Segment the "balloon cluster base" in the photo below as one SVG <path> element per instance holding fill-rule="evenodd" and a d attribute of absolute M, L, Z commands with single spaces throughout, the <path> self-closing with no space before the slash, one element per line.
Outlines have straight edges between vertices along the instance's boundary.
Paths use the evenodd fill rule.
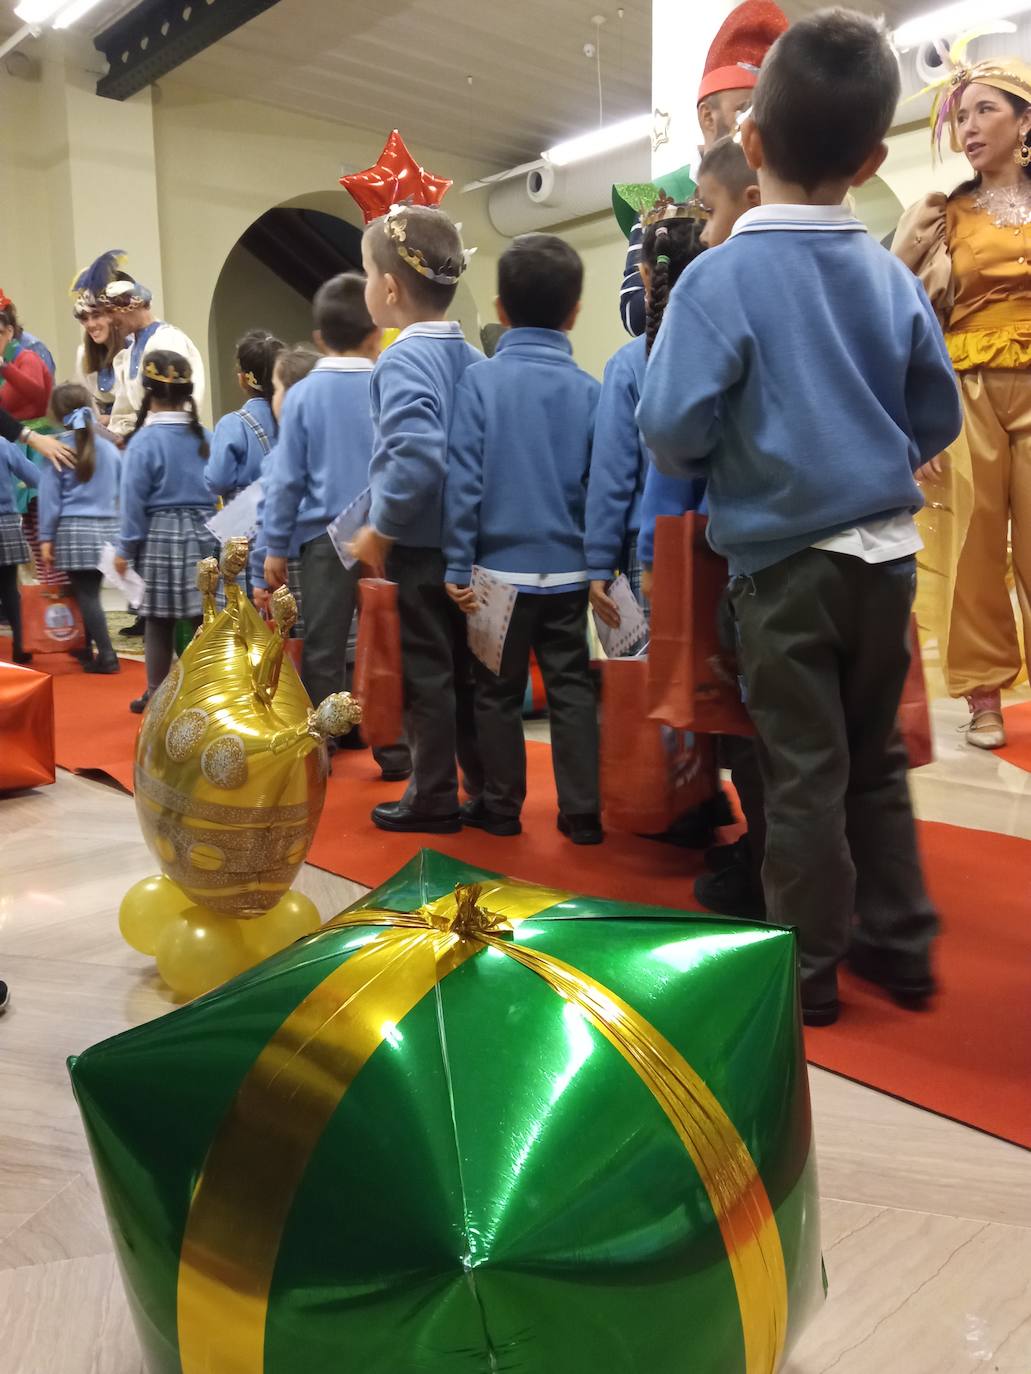
<path fill-rule="evenodd" d="M 154 958 L 159 976 L 178 997 L 192 998 L 214 989 L 321 927 L 317 909 L 307 897 L 290 889 L 271 909 L 250 919 L 236 918 L 197 904 L 170 879 L 161 875 L 138 881 L 124 896 L 119 913 L 120 934 L 134 950 Z"/>

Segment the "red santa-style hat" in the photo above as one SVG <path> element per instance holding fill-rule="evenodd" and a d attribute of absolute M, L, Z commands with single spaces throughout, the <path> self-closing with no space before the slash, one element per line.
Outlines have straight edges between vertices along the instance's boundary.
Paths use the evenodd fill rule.
<path fill-rule="evenodd" d="M 789 28 L 789 21 L 778 5 L 771 0 L 745 0 L 727 16 L 710 47 L 698 96 L 698 102 L 722 91 L 753 88 L 757 82 L 759 69 L 767 52 L 779 36 Z"/>

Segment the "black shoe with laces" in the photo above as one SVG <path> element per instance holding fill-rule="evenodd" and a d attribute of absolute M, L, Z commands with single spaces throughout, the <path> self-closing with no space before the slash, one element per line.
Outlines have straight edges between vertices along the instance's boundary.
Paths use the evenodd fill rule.
<path fill-rule="evenodd" d="M 449 834 L 456 833 L 462 829 L 462 818 L 459 812 L 448 815 L 428 815 L 415 811 L 401 801 L 383 803 L 375 807 L 371 814 L 372 820 L 377 827 L 386 831 L 405 833 Z"/>
<path fill-rule="evenodd" d="M 566 814 L 560 812 L 557 819 L 557 826 L 560 832 L 569 838 L 573 844 L 583 846 L 596 845 L 603 842 L 604 834 L 600 817 L 597 813 Z"/>
<path fill-rule="evenodd" d="M 885 989 L 900 1005 L 913 1009 L 921 1008 L 937 991 L 937 984 L 927 958 L 908 957 L 863 944 L 854 945 L 848 956 L 848 967 L 859 977 Z"/>
<path fill-rule="evenodd" d="M 761 886 L 754 875 L 750 864 L 739 863 L 717 872 L 703 875 L 695 880 L 695 895 L 698 902 L 708 909 L 721 914 L 763 921 L 766 917 L 765 902 Z"/>
<path fill-rule="evenodd" d="M 492 835 L 506 837 L 519 835 L 522 831 L 521 821 L 518 816 L 510 816 L 488 810 L 481 797 L 461 805 L 461 814 L 463 825 L 481 830 Z"/>

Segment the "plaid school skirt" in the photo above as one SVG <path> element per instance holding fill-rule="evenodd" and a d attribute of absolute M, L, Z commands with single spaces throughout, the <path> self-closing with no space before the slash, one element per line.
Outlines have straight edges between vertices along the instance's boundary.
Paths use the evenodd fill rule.
<path fill-rule="evenodd" d="M 94 570 L 98 568 L 102 548 L 105 543 L 117 544 L 118 535 L 118 521 L 113 517 L 72 516 L 59 519 L 54 544 L 54 565 L 63 571 L 80 570 Z"/>
<path fill-rule="evenodd" d="M 148 532 L 135 566 L 145 583 L 145 593 L 139 613 L 144 617 L 177 619 L 199 617 L 202 613 L 201 595 L 196 586 L 197 564 L 202 558 L 219 556 L 218 542 L 204 526 L 212 512 L 204 507 L 158 509 L 150 517 Z"/>
<path fill-rule="evenodd" d="M 30 551 L 23 531 L 21 516 L 15 512 L 0 513 L 0 565 L 15 565 L 30 562 Z"/>

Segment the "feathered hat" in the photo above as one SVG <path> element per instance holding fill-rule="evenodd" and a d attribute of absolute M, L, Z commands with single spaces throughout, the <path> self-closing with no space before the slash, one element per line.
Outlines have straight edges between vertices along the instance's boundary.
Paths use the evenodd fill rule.
<path fill-rule="evenodd" d="M 940 156 L 942 139 L 947 125 L 950 131 L 950 146 L 955 153 L 963 152 L 957 123 L 960 101 L 971 84 L 982 84 L 1014 95 L 1031 105 L 1031 67 L 1021 59 L 1014 57 L 990 58 L 970 65 L 967 60 L 967 50 L 971 42 L 980 37 L 1015 32 L 1017 27 L 1005 20 L 967 32 L 957 39 L 947 53 L 947 72 L 941 79 L 924 88 L 917 96 L 935 92 L 930 121 L 933 153 Z"/>
<path fill-rule="evenodd" d="M 121 310 L 137 308 L 151 302 L 151 292 L 137 282 L 122 266 L 125 260 L 125 250 L 115 249 L 103 253 L 77 276 L 71 287 L 74 314 L 80 318 L 95 309 Z"/>

